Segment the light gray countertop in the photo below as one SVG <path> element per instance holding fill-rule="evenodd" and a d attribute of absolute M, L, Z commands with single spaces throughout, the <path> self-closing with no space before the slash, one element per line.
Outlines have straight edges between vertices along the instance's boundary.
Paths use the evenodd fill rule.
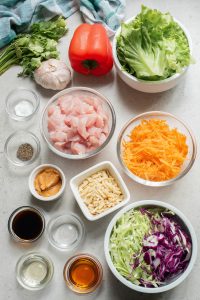
<path fill-rule="evenodd" d="M 127 120 L 140 113 L 152 110 L 163 110 L 174 114 L 186 121 L 193 130 L 198 142 L 200 130 L 200 64 L 200 37 L 199 33 L 200 23 L 200 0 L 194 0 L 172 0 L 151 0 L 147 1 L 127 0 L 126 18 L 136 15 L 139 11 L 142 3 L 153 8 L 157 8 L 163 11 L 170 11 L 172 15 L 183 23 L 190 32 L 193 43 L 193 55 L 197 63 L 192 65 L 180 85 L 170 91 L 158 94 L 146 94 L 138 92 L 130 88 L 117 77 L 115 70 L 109 75 L 100 78 L 90 77 L 74 74 L 72 86 L 87 86 L 98 90 L 110 99 L 114 106 L 117 117 L 117 123 L 115 133 L 109 145 L 96 157 L 82 161 L 72 161 L 63 159 L 52 153 L 42 139 L 39 130 L 39 120 L 42 109 L 54 92 L 44 90 L 36 86 L 32 80 L 17 78 L 20 67 L 13 67 L 0 78 L 0 156 L 1 160 L 0 167 L 0 251 L 0 300 L 21 300 L 25 299 L 34 300 L 38 299 L 61 300 L 68 299 L 72 300 L 79 299 L 79 296 L 70 292 L 65 285 L 62 275 L 63 266 L 70 254 L 57 251 L 50 246 L 45 236 L 37 243 L 32 246 L 24 248 L 10 240 L 7 228 L 7 223 L 10 213 L 16 208 L 23 205 L 36 205 L 44 210 L 47 220 L 54 215 L 73 211 L 79 215 L 85 223 L 87 234 L 85 241 L 79 252 L 85 251 L 97 256 L 103 264 L 104 273 L 102 286 L 97 293 L 89 296 L 82 296 L 81 299 L 117 300 L 121 299 L 160 300 L 200 300 L 199 288 L 200 268 L 199 256 L 190 276 L 180 286 L 169 292 L 150 296 L 137 293 L 127 288 L 117 281 L 109 270 L 104 257 L 103 244 L 104 233 L 109 222 L 114 214 L 108 216 L 96 222 L 90 222 L 86 220 L 77 205 L 69 187 L 70 178 L 86 168 L 104 160 L 111 160 L 121 173 L 131 193 L 131 202 L 146 199 L 157 199 L 172 204 L 181 210 L 191 221 L 198 237 L 200 233 L 200 201 L 199 197 L 200 191 L 200 160 L 198 156 L 194 165 L 189 174 L 175 184 L 168 187 L 158 188 L 149 188 L 135 183 L 123 173 L 118 161 L 116 151 L 116 142 L 119 131 Z M 16 169 L 8 164 L 3 153 L 5 140 L 13 131 L 22 127 L 34 131 L 41 141 L 41 163 L 54 163 L 61 167 L 65 173 L 67 181 L 67 185 L 65 193 L 61 199 L 55 203 L 41 204 L 30 196 L 27 181 L 31 169 Z M 45 289 L 39 292 L 31 293 L 23 289 L 17 284 L 15 276 L 15 263 L 22 254 L 35 250 L 47 252 L 54 262 L 55 268 L 54 277 L 50 285 Z M 19 86 L 35 89 L 39 95 L 41 100 L 40 110 L 32 123 L 21 124 L 10 121 L 5 112 L 5 99 L 9 91 Z M 69 32 L 62 40 L 59 46 L 62 60 L 68 61 L 67 54 L 68 45 L 75 28 L 81 21 L 80 15 L 77 13 L 68 19 Z"/>

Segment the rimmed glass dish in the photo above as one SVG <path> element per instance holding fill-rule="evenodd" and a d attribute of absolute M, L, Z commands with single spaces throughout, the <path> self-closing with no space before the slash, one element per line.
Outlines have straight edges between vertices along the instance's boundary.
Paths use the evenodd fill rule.
<path fill-rule="evenodd" d="M 4 148 L 4 152 L 7 159 L 13 164 L 17 166 L 26 166 L 31 164 L 39 157 L 40 151 L 40 142 L 38 138 L 32 133 L 28 131 L 20 130 L 19 130 L 10 135 L 7 139 Z M 22 144 L 26 144 L 26 143 L 30 144 L 32 146 L 33 150 L 33 155 L 31 159 L 29 160 L 20 160 L 17 156 L 17 152 L 19 148 Z"/>
<path fill-rule="evenodd" d="M 36 252 L 30 252 L 30 253 L 23 255 L 18 261 L 16 267 L 16 274 L 17 280 L 22 287 L 28 290 L 35 291 L 43 289 L 51 280 L 53 276 L 54 272 L 54 268 L 52 260 L 49 257 L 42 253 Z"/>
<path fill-rule="evenodd" d="M 44 215 L 41 210 L 31 206 L 21 206 L 14 210 L 11 214 L 8 220 L 8 230 L 11 236 L 16 242 L 25 243 L 32 243 L 36 241 L 43 235 L 45 228 L 46 224 Z"/>
<path fill-rule="evenodd" d="M 50 244 L 59 250 L 66 251 L 70 251 L 77 248 L 83 240 L 85 235 L 85 228 L 83 223 L 79 217 L 77 215 L 70 213 L 71 214 L 67 214 L 61 215 L 51 218 L 47 226 L 47 233 Z"/>
<path fill-rule="evenodd" d="M 109 142 L 113 135 L 116 123 L 116 118 L 113 106 L 109 100 L 101 94 L 95 90 L 89 88 L 83 87 L 73 87 L 64 90 L 54 95 L 49 101 L 44 109 L 41 117 L 40 126 L 41 133 L 48 146 L 53 152 L 62 157 L 75 160 L 80 159 L 85 159 L 93 156 L 102 151 L 104 148 Z M 69 154 L 60 150 L 56 148 L 50 140 L 48 129 L 48 110 L 51 105 L 57 103 L 58 98 L 66 94 L 71 94 L 75 92 L 80 92 L 90 94 L 99 97 L 100 100 L 103 106 L 108 113 L 109 115 L 109 133 L 106 139 L 103 143 L 103 144 L 98 147 L 94 150 L 92 150 L 83 154 Z"/>
<path fill-rule="evenodd" d="M 169 113 L 160 111 L 151 111 L 139 115 L 135 117 L 128 121 L 122 129 L 118 137 L 117 146 L 117 152 L 119 161 L 123 169 L 128 176 L 135 181 L 141 184 L 149 186 L 153 186 L 157 187 L 170 185 L 178 180 L 188 173 L 194 163 L 196 156 L 197 151 L 197 147 L 196 140 L 192 132 L 184 122 L 175 116 Z M 122 156 L 123 150 L 123 146 L 122 144 L 124 140 L 126 141 L 130 140 L 128 136 L 133 129 L 138 125 L 139 125 L 142 120 L 148 120 L 151 119 L 159 119 L 166 120 L 170 128 L 177 128 L 178 131 L 186 136 L 186 142 L 188 146 L 188 154 L 186 159 L 182 167 L 182 169 L 179 175 L 169 180 L 163 181 L 154 181 L 146 180 L 137 176 L 130 171 L 127 167 L 123 161 Z"/>
<path fill-rule="evenodd" d="M 35 115 L 38 110 L 40 102 L 40 100 L 37 94 L 33 91 L 29 89 L 21 87 L 18 87 L 10 92 L 7 96 L 6 99 L 6 112 L 8 113 L 9 117 L 17 121 L 25 121 L 30 119 Z"/>
<path fill-rule="evenodd" d="M 103 275 L 103 269 L 101 264 L 97 258 L 92 255 L 86 253 L 82 253 L 73 256 L 67 261 L 64 267 L 63 271 L 63 275 L 66 285 L 74 292 L 78 294 L 88 294 L 94 292 L 100 285 L 102 281 Z M 84 261 L 89 261 L 95 268 L 94 272 L 96 276 L 96 280 L 95 280 L 88 285 L 83 284 L 83 286 L 79 284 L 76 285 L 71 274 L 72 272 L 73 265 L 77 263 L 77 265 L 82 263 L 83 262 L 84 264 Z M 83 274 L 84 270 L 82 270 L 82 274 L 81 279 L 84 278 Z M 83 269 L 86 269 L 85 271 L 87 272 L 87 266 Z"/>

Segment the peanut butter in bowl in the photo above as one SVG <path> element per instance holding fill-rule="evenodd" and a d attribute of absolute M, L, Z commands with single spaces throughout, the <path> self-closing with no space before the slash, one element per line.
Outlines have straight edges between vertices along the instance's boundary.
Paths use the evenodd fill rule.
<path fill-rule="evenodd" d="M 34 185 L 36 192 L 40 195 L 44 197 L 50 197 L 56 195 L 60 190 L 62 186 L 62 181 L 60 173 L 55 169 L 51 167 L 47 167 L 42 170 L 35 176 Z"/>

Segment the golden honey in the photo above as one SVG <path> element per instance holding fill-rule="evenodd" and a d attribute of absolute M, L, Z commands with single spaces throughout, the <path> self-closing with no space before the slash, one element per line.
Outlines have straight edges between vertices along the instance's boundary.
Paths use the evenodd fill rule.
<path fill-rule="evenodd" d="M 73 291 L 80 293 L 88 293 L 94 291 L 96 288 L 100 283 L 102 279 L 102 268 L 98 260 L 95 258 L 89 255 L 84 254 L 82 255 L 78 255 L 71 258 L 66 264 L 64 268 L 64 277 L 67 284 Z"/>

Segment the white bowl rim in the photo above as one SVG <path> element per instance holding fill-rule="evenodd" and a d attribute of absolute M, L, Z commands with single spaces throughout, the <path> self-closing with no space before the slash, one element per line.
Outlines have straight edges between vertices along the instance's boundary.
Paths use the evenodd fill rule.
<path fill-rule="evenodd" d="M 186 72 L 186 70 L 190 67 L 188 66 L 184 68 L 183 69 L 181 73 L 177 73 L 166 79 L 157 81 L 150 81 L 139 79 L 134 76 L 130 74 L 126 71 L 122 69 L 122 65 L 121 65 L 117 56 L 116 46 L 117 42 L 117 37 L 119 36 L 121 29 L 121 25 L 116 32 L 113 39 L 113 48 L 112 46 L 113 52 L 113 58 L 115 63 L 122 73 L 128 77 L 130 79 L 135 82 L 144 84 L 149 85 L 158 85 L 172 81 L 176 79 Z M 185 27 L 182 23 L 175 18 L 173 16 L 173 19 L 181 28 L 185 34 L 186 37 L 188 41 L 190 51 L 190 55 L 192 55 L 192 40 L 188 30 Z M 136 17 L 135 15 L 124 22 L 125 24 L 129 23 L 135 19 Z"/>
<path fill-rule="evenodd" d="M 162 111 L 150 111 L 137 115 L 132 118 L 127 122 L 125 124 L 121 130 L 118 135 L 117 144 L 117 151 L 118 159 L 124 171 L 130 178 L 139 183 L 147 186 L 158 187 L 169 185 L 180 179 L 186 175 L 192 167 L 195 161 L 197 153 L 197 144 L 196 139 L 190 127 L 181 119 L 170 113 Z M 163 181 L 152 181 L 146 180 L 137 176 L 130 171 L 123 162 L 121 156 L 121 139 L 126 128 L 133 122 L 138 120 L 142 117 L 148 117 L 152 115 L 159 116 L 167 116 L 173 118 L 184 126 L 188 132 L 191 138 L 193 148 L 191 160 L 186 169 L 180 172 L 179 175 L 171 179 Z"/>
<path fill-rule="evenodd" d="M 178 209 L 170 204 L 157 200 L 143 200 L 132 203 L 123 208 L 113 217 L 108 226 L 105 234 L 104 241 L 104 251 L 107 263 L 110 269 L 116 278 L 125 285 L 130 288 L 134 290 L 139 292 L 153 294 L 167 291 L 179 285 L 188 276 L 192 269 L 196 260 L 197 256 L 197 238 L 193 227 L 190 222 L 184 214 Z M 164 286 L 152 288 L 138 286 L 132 283 L 123 277 L 116 269 L 111 259 L 109 252 L 109 245 L 110 235 L 114 225 L 119 218 L 126 212 L 130 210 L 142 206 L 157 206 L 166 208 L 173 211 L 183 222 L 187 228 L 190 234 L 192 243 L 192 252 L 190 260 L 187 269 L 174 281 Z"/>
<path fill-rule="evenodd" d="M 107 146 L 111 139 L 113 135 L 116 125 L 116 116 L 114 108 L 112 104 L 108 98 L 101 93 L 94 89 L 86 87 L 78 86 L 76 87 L 72 87 L 64 89 L 61 91 L 57 93 L 49 99 L 42 112 L 40 119 L 40 131 L 42 136 L 46 142 L 49 148 L 55 153 L 60 156 L 68 159 L 77 160 L 86 159 L 91 157 L 94 156 L 99 153 Z M 77 155 L 75 154 L 68 154 L 61 151 L 54 147 L 48 140 L 45 134 L 44 135 L 43 125 L 43 121 L 44 115 L 49 105 L 53 103 L 57 98 L 65 94 L 65 93 L 69 93 L 74 91 L 78 91 L 80 90 L 90 92 L 98 96 L 106 102 L 112 116 L 112 121 L 110 131 L 106 139 L 103 143 L 103 144 L 98 147 L 94 150 L 86 153 Z"/>
<path fill-rule="evenodd" d="M 62 194 L 63 193 L 66 186 L 66 179 L 64 174 L 62 170 L 56 165 L 46 163 L 48 164 L 42 164 L 33 169 L 29 176 L 28 183 L 31 194 L 37 199 L 44 202 L 53 201 L 59 198 Z M 49 197 L 45 197 L 38 194 L 35 189 L 34 186 L 34 180 L 37 174 L 43 169 L 47 168 L 50 167 L 56 170 L 60 173 L 62 182 L 62 185 L 58 193 L 54 195 Z"/>

